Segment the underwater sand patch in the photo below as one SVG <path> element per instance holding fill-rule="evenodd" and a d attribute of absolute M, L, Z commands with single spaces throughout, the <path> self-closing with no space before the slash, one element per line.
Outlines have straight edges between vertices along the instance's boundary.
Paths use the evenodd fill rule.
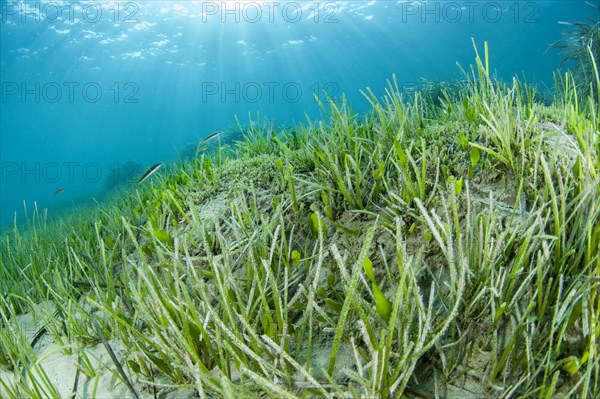
<path fill-rule="evenodd" d="M 213 197 L 206 201 L 203 201 L 201 205 L 197 208 L 197 214 L 200 220 L 204 222 L 210 221 L 215 222 L 219 222 L 224 218 L 225 214 L 228 210 L 228 199 L 224 194 L 220 194 L 214 197 Z"/>
<path fill-rule="evenodd" d="M 580 153 L 576 139 L 569 134 L 564 123 L 564 122 L 560 125 L 550 122 L 539 122 L 537 126 L 541 129 L 543 136 L 543 141 L 547 149 L 552 150 L 557 154 L 565 154 L 570 161 L 575 162 L 575 161 Z"/>
<path fill-rule="evenodd" d="M 39 334 L 40 330 L 44 326 L 42 319 L 53 313 L 55 307 L 52 301 L 45 301 L 36 305 L 36 309 L 20 315 L 14 318 L 13 325 L 4 328 L 14 328 L 17 334 L 17 328 L 25 335 L 28 342 L 37 341 L 33 347 L 36 360 L 36 366 L 30 365 L 26 366 L 36 380 L 41 381 L 45 380 L 44 373 L 60 398 L 72 398 L 76 378 L 78 378 L 74 398 L 113 398 L 134 399 L 133 395 L 126 385 L 117 377 L 118 373 L 114 364 L 104 345 L 100 343 L 82 349 L 97 374 L 92 377 L 86 376 L 78 365 L 77 349 L 73 346 L 71 354 L 66 353 L 70 349 L 56 341 L 46 332 Z M 123 342 L 117 339 L 112 339 L 108 341 L 117 359 L 125 369 L 140 398 L 154 398 L 154 394 L 146 383 L 139 380 L 126 366 L 126 351 Z M 181 387 L 157 388 L 157 397 L 163 399 L 178 399 L 195 397 L 195 391 L 189 388 Z M 14 372 L 0 367 L 0 379 L 10 387 L 18 382 Z M 0 397 L 9 396 L 0 388 Z M 68 342 L 68 337 L 62 337 L 63 341 Z"/>

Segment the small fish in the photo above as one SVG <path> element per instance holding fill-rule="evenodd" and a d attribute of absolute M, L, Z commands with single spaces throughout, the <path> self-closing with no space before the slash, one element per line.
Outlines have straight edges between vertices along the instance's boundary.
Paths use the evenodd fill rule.
<path fill-rule="evenodd" d="M 54 194 L 55 196 L 63 193 L 65 190 L 64 188 L 60 188 L 58 189 L 54 192 Z"/>
<path fill-rule="evenodd" d="M 137 184 L 141 184 L 142 183 L 152 175 L 159 170 L 162 165 L 162 163 L 157 163 L 149 168 L 137 182 Z"/>
<path fill-rule="evenodd" d="M 216 132 L 211 134 L 201 141 L 201 145 L 203 143 L 205 143 L 219 136 L 223 133 L 222 131 L 218 131 Z"/>

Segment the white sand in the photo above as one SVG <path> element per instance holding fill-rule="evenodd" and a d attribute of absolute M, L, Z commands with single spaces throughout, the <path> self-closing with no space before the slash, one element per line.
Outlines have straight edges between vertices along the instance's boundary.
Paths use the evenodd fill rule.
<path fill-rule="evenodd" d="M 33 348 L 37 358 L 36 364 L 28 366 L 31 373 L 37 376 L 36 380 L 43 381 L 43 373 L 61 398 L 71 398 L 77 371 L 77 351 L 74 347 L 70 355 L 68 349 L 53 341 L 50 335 L 46 332 Z M 127 399 L 134 398 L 133 394 L 119 378 L 117 370 L 104 345 L 101 343 L 97 345 L 86 347 L 83 351 L 92 365 L 96 375 L 87 376 L 80 370 L 75 398 L 112 398 Z M 112 339 L 109 343 L 118 360 L 130 379 L 140 398 L 153 398 L 154 394 L 148 386 L 140 382 L 131 371 L 127 368 L 123 343 Z M 41 325 L 40 320 L 35 320 L 31 312 L 26 314 L 18 316 L 15 321 L 30 342 Z M 164 399 L 185 398 L 197 397 L 192 389 L 177 389 L 173 388 L 168 390 L 157 390 L 157 396 Z M 15 373 L 0 367 L 0 379 L 9 386 L 13 385 L 17 380 Z M 49 302 L 38 306 L 51 315 L 53 308 Z M 0 397 L 4 398 L 10 396 L 0 385 Z M 46 390 L 49 397 L 52 388 Z"/>

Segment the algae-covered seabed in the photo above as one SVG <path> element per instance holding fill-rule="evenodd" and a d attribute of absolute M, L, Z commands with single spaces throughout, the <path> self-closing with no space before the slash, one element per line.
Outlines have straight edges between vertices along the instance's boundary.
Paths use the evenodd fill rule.
<path fill-rule="evenodd" d="M 486 49 L 484 61 L 478 57 L 464 85 L 444 90 L 443 84 L 403 98 L 393 80 L 381 100 L 366 90 L 373 111 L 359 118 L 344 101 L 321 103 L 326 119 L 286 131 L 273 131 L 268 124 L 251 123 L 244 140 L 228 149 L 219 146 L 167 174 L 159 175 L 95 211 L 49 223 L 38 211 L 27 220 L 27 234 L 16 229 L 2 239 L 0 278 L 2 327 L 0 335 L 0 397 L 14 397 L 265 397 L 406 398 L 593 397 L 600 395 L 598 342 L 600 337 L 599 187 L 599 121 L 597 84 L 587 93 L 577 92 L 570 75 L 557 76 L 557 94 L 552 105 L 539 104 L 535 90 L 517 80 L 505 85 L 490 78 Z"/>

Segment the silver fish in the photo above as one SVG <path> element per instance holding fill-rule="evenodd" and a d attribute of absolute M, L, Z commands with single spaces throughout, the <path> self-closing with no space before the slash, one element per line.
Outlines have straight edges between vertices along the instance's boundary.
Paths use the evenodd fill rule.
<path fill-rule="evenodd" d="M 210 141 L 219 136 L 223 133 L 222 131 L 218 131 L 216 132 L 211 134 L 205 138 L 201 141 L 201 144 Z"/>
<path fill-rule="evenodd" d="M 146 180 L 152 175 L 159 170 L 162 165 L 162 163 L 157 163 L 149 168 L 137 182 L 137 184 L 141 184 L 142 183 Z"/>

